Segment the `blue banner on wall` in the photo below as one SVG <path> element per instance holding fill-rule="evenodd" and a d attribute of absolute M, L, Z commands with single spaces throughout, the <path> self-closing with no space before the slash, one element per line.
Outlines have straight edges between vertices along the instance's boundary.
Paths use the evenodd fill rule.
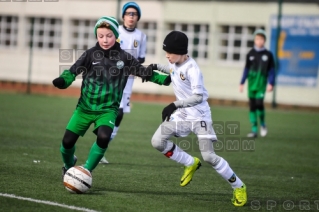
<path fill-rule="evenodd" d="M 290 15 L 288 16 L 282 16 L 281 26 L 281 30 L 278 44 L 279 44 L 278 56 L 279 62 L 279 66 L 277 78 L 277 84 L 282 85 L 304 86 L 311 87 L 317 86 L 317 82 L 319 65 L 319 16 L 294 16 Z M 271 31 L 270 48 L 273 53 L 276 51 L 277 21 L 277 16 L 271 16 Z"/>

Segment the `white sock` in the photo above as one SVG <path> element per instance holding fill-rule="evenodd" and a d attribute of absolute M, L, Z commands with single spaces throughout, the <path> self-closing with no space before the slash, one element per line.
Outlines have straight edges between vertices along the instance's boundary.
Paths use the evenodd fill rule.
<path fill-rule="evenodd" d="M 190 155 L 181 149 L 176 145 L 170 141 L 167 141 L 166 143 L 166 147 L 162 153 L 167 157 L 175 161 L 184 165 L 185 166 L 189 166 L 194 164 L 194 158 Z"/>
<path fill-rule="evenodd" d="M 243 183 L 237 175 L 236 177 L 236 175 L 230 167 L 227 161 L 222 158 L 221 158 L 220 162 L 215 166 L 213 166 L 213 167 L 223 178 L 229 182 L 233 189 L 234 188 L 239 188 L 243 186 Z"/>
<path fill-rule="evenodd" d="M 119 129 L 119 127 L 114 126 L 113 133 L 112 131 L 111 139 L 114 139 L 115 135 L 116 136 Z"/>

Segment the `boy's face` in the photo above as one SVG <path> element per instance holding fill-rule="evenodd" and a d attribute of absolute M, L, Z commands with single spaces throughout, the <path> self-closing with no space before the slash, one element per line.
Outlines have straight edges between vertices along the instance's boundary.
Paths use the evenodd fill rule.
<path fill-rule="evenodd" d="M 110 29 L 106 28 L 98 28 L 97 31 L 97 36 L 98 42 L 101 48 L 105 50 L 109 49 L 110 48 L 115 44 L 116 40 L 114 33 Z"/>
<path fill-rule="evenodd" d="M 132 8 L 128 8 L 125 13 L 124 16 L 123 21 L 124 19 L 124 24 L 127 28 L 131 28 L 131 29 L 136 27 L 138 19 L 138 13 L 136 9 Z"/>
<path fill-rule="evenodd" d="M 257 34 L 254 39 L 254 43 L 256 47 L 260 48 L 264 47 L 265 41 L 264 37 L 261 35 L 259 35 Z"/>
<path fill-rule="evenodd" d="M 173 54 L 173 53 L 166 52 L 166 57 L 171 64 L 180 63 L 180 62 L 182 59 L 182 55 Z"/>

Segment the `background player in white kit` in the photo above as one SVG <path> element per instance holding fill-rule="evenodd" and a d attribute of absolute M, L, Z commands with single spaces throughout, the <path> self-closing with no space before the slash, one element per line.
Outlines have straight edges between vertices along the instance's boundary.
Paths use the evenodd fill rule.
<path fill-rule="evenodd" d="M 140 19 L 141 15 L 141 10 L 138 4 L 134 2 L 128 2 L 123 5 L 122 11 L 123 25 L 119 26 L 119 36 L 118 41 L 120 44 L 122 49 L 128 52 L 136 58 L 141 64 L 145 62 L 146 46 L 146 36 L 143 32 L 136 28 L 137 23 Z M 123 95 L 121 100 L 120 107 L 113 132 L 111 138 L 112 140 L 116 136 L 121 122 L 125 113 L 130 113 L 130 98 L 134 81 L 134 76 L 129 76 L 128 80 L 124 89 Z M 109 163 L 104 156 L 99 163 Z"/>
<path fill-rule="evenodd" d="M 158 70 L 170 75 L 174 91 L 177 101 L 173 102 L 163 109 L 162 114 L 162 123 L 152 137 L 152 145 L 167 157 L 185 166 L 184 173 L 181 179 L 180 186 L 186 186 L 192 179 L 194 172 L 202 165 L 199 159 L 188 154 L 168 139 L 172 136 L 182 137 L 186 137 L 190 132 L 194 132 L 197 136 L 199 143 L 200 149 L 203 159 L 211 165 L 225 180 L 229 182 L 233 189 L 233 194 L 232 203 L 236 206 L 244 206 L 247 200 L 246 186 L 233 171 L 226 160 L 215 154 L 212 141 L 218 141 L 212 126 L 211 112 L 207 101 L 208 93 L 204 86 L 202 74 L 196 62 L 192 58 L 187 55 L 188 39 L 184 33 L 177 31 L 172 31 L 166 37 L 163 43 L 163 48 L 166 52 L 166 56 L 169 62 L 169 66 L 164 66 L 157 64 L 153 64 L 153 70 Z M 176 109 L 177 111 L 173 114 Z"/>

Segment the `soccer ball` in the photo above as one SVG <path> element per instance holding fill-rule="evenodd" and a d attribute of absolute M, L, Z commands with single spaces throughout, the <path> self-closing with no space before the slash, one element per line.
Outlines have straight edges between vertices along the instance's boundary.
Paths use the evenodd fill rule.
<path fill-rule="evenodd" d="M 92 176 L 90 172 L 88 170 L 81 166 L 76 166 L 67 170 L 67 171 L 64 176 L 63 182 L 65 187 L 69 192 L 74 193 L 81 194 L 85 192 L 90 188 L 91 188 L 92 182 Z"/>

